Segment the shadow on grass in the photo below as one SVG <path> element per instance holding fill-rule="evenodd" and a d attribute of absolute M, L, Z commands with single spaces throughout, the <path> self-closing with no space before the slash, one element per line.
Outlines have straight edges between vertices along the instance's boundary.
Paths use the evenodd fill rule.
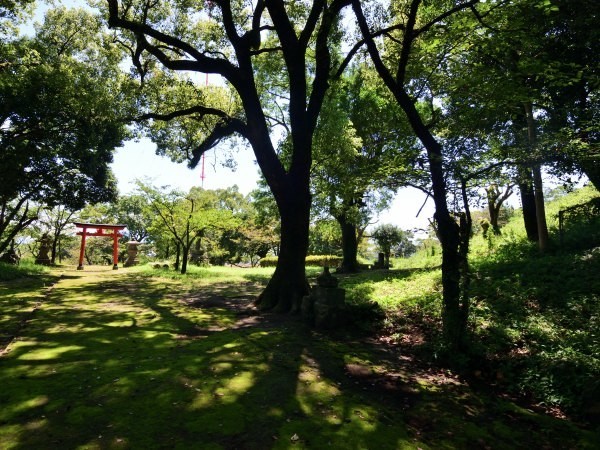
<path fill-rule="evenodd" d="M 234 449 L 299 448 L 378 449 L 476 446 L 502 448 L 559 441 L 572 446 L 587 438 L 567 423 L 541 417 L 505 404 L 477 397 L 454 379 L 420 369 L 392 353 L 382 352 L 358 342 L 337 342 L 304 326 L 292 317 L 246 323 L 248 316 L 231 309 L 223 292 L 178 292 L 182 285 L 175 282 L 141 280 L 125 276 L 103 277 L 81 275 L 61 281 L 0 362 L 0 404 L 0 448 L 215 448 Z"/>

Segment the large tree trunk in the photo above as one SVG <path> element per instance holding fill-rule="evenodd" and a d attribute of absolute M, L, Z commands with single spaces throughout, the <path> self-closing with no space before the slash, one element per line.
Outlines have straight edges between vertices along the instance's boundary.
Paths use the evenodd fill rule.
<path fill-rule="evenodd" d="M 453 349 L 460 349 L 463 343 L 464 333 L 466 326 L 466 319 L 461 309 L 461 270 L 462 264 L 459 252 L 459 247 L 460 239 L 458 226 L 447 210 L 438 210 L 437 205 L 434 217 L 438 225 L 438 232 L 442 249 L 442 274 L 443 300 L 444 306 L 442 315 L 443 323 L 443 330 L 446 342 Z"/>
<path fill-rule="evenodd" d="M 533 188 L 533 176 L 531 170 L 527 168 L 519 168 L 519 188 L 521 199 L 522 209 L 524 224 L 528 240 L 532 242 L 538 241 L 537 217 L 535 200 L 535 196 Z"/>
<path fill-rule="evenodd" d="M 57 254 L 57 250 L 59 246 L 60 234 L 62 230 L 61 228 L 58 232 L 54 232 L 53 239 L 51 249 L 51 253 L 50 262 L 53 266 L 55 263 Z"/>
<path fill-rule="evenodd" d="M 355 225 L 349 221 L 345 215 L 338 215 L 336 219 L 341 228 L 342 238 L 342 248 L 343 256 L 341 265 L 338 269 L 338 272 L 343 273 L 355 273 L 359 271 L 359 265 L 357 260 L 358 248 L 358 243 L 357 230 Z"/>
<path fill-rule="evenodd" d="M 469 255 L 470 241 L 472 230 L 472 218 L 470 210 L 469 201 L 467 190 L 467 184 L 465 179 L 461 179 L 461 191 L 463 202 L 464 213 L 460 215 L 459 235 L 460 237 L 459 252 L 460 270 L 461 274 L 460 299 L 459 309 L 461 314 L 460 319 L 460 323 L 462 328 L 461 335 L 465 335 L 470 307 L 470 295 L 471 275 L 469 261 Z"/>
<path fill-rule="evenodd" d="M 181 251 L 181 247 L 180 243 L 177 242 L 176 245 L 176 257 L 174 266 L 175 270 L 179 270 L 180 264 Z"/>
<path fill-rule="evenodd" d="M 500 208 L 495 207 L 498 206 L 488 198 L 488 210 L 490 218 L 490 224 L 492 228 L 493 234 L 500 235 L 501 233 L 499 225 L 499 218 Z"/>
<path fill-rule="evenodd" d="M 303 296 L 309 295 L 310 287 L 306 278 L 305 263 L 309 245 L 309 228 L 311 203 L 310 184 L 310 170 L 312 163 L 312 136 L 317 122 L 310 124 L 304 111 L 305 105 L 305 95 L 300 95 L 295 89 L 290 89 L 290 111 L 292 127 L 290 138 L 293 146 L 289 168 L 284 167 L 274 151 L 264 151 L 272 148 L 272 144 L 258 98 L 245 104 L 250 132 L 248 136 L 254 150 L 257 161 L 275 199 L 281 219 L 280 242 L 277 266 L 265 289 L 257 298 L 256 304 L 260 310 L 284 313 L 299 312 Z M 301 83 L 296 88 L 303 92 Z"/>
<path fill-rule="evenodd" d="M 310 290 L 305 271 L 305 261 L 309 243 L 308 235 L 309 229 L 310 206 L 311 202 L 308 181 L 308 176 L 303 183 L 295 184 L 290 182 L 288 188 L 283 191 L 274 192 L 278 205 L 281 218 L 281 242 L 277 265 L 274 273 L 265 289 L 258 298 L 256 303 L 259 309 L 285 313 L 290 312 L 294 313 L 299 312 L 302 299 Z"/>
<path fill-rule="evenodd" d="M 538 163 L 533 166 L 533 176 L 535 203 L 537 220 L 538 244 L 540 252 L 544 253 L 547 249 L 549 237 L 545 214 L 545 206 L 543 190 L 543 185 L 541 171 L 541 165 Z M 535 120 L 531 103 L 525 101 L 524 106 L 525 114 L 527 122 L 528 140 L 530 151 L 534 154 L 536 143 L 536 129 Z"/>
<path fill-rule="evenodd" d="M 547 250 L 549 238 L 549 236 L 545 214 L 545 203 L 543 191 L 543 185 L 540 165 L 538 164 L 533 168 L 534 178 L 534 190 L 537 222 L 538 240 L 538 244 L 540 252 L 543 253 Z"/>
<path fill-rule="evenodd" d="M 183 247 L 181 265 L 181 269 L 180 274 L 185 274 L 187 270 L 187 267 L 189 256 L 190 245 L 184 245 L 186 246 L 181 246 Z"/>

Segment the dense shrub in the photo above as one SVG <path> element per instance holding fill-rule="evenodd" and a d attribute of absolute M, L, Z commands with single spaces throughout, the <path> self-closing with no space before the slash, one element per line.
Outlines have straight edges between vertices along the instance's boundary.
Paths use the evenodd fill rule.
<path fill-rule="evenodd" d="M 306 266 L 315 266 L 322 267 L 326 266 L 331 267 L 337 267 L 341 263 L 342 259 L 341 257 L 333 255 L 310 255 L 306 257 Z M 274 267 L 277 265 L 278 257 L 265 257 L 260 260 L 260 267 Z"/>
<path fill-rule="evenodd" d="M 30 260 L 22 260 L 19 266 L 0 262 L 0 281 L 6 281 L 31 276 L 37 276 L 49 273 L 49 270 L 46 266 L 36 265 Z"/>

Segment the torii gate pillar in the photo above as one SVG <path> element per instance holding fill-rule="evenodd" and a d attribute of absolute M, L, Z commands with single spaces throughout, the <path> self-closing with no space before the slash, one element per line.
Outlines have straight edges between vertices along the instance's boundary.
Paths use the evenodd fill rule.
<path fill-rule="evenodd" d="M 123 235 L 119 232 L 127 227 L 124 225 L 94 224 L 73 222 L 78 228 L 82 228 L 82 231 L 78 232 L 77 234 L 82 236 L 79 259 L 77 270 L 83 270 L 83 263 L 85 252 L 86 236 L 108 237 L 113 237 L 113 270 L 118 270 L 118 238 Z"/>

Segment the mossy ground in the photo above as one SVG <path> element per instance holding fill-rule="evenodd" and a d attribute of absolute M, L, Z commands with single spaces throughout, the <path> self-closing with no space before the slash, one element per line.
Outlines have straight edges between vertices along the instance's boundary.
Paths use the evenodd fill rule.
<path fill-rule="evenodd" d="M 313 330 L 293 318 L 254 314 L 250 298 L 259 292 L 265 278 L 239 268 L 241 275 L 229 282 L 223 277 L 184 280 L 177 277 L 147 276 L 135 270 L 112 270 L 90 267 L 84 271 L 64 270 L 59 281 L 49 290 L 38 278 L 0 284 L 1 325 L 17 337 L 9 343 L 0 359 L 0 449 L 70 448 L 194 448 L 209 449 L 326 448 L 349 449 L 442 448 L 595 448 L 598 436 L 571 423 L 527 410 L 493 396 L 474 392 L 450 372 L 429 368 L 410 357 L 356 338 L 336 338 Z"/>

